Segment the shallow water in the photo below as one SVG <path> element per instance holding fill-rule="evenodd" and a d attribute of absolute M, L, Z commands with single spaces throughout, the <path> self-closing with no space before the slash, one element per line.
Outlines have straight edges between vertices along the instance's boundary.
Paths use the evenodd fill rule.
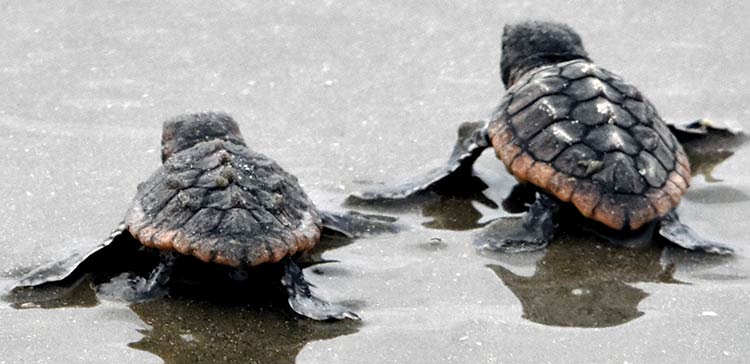
<path fill-rule="evenodd" d="M 750 130 L 748 48 L 750 6 L 744 3 L 668 2 L 547 3 L 534 1 L 488 2 L 411 2 L 407 5 L 366 2 L 205 3 L 161 2 L 148 5 L 86 1 L 0 1 L 0 197 L 0 240 L 1 292 L 31 268 L 89 248 L 102 240 L 121 219 L 137 186 L 159 163 L 160 121 L 184 111 L 226 110 L 237 119 L 250 146 L 274 158 L 296 175 L 320 208 L 339 209 L 347 194 L 372 183 L 395 181 L 439 165 L 448 155 L 459 122 L 487 117 L 502 93 L 497 70 L 501 24 L 530 16 L 566 21 L 580 32 L 593 59 L 639 86 L 666 119 L 684 122 L 703 117 Z M 697 176 L 679 208 L 683 220 L 700 232 L 735 247 L 739 254 L 733 259 L 712 259 L 671 250 L 625 251 L 599 246 L 589 236 L 563 236 L 544 252 L 516 255 L 477 253 L 470 242 L 478 227 L 507 214 L 485 201 L 448 199 L 377 211 L 395 215 L 414 228 L 401 234 L 362 239 L 322 253 L 323 258 L 340 261 L 306 269 L 322 296 L 353 305 L 364 318 L 360 324 L 327 325 L 299 319 L 279 307 L 176 298 L 130 306 L 105 300 L 98 303 L 84 285 L 76 307 L 15 309 L 9 303 L 0 306 L 0 363 L 141 363 L 236 362 L 363 363 L 621 362 L 744 362 L 750 353 L 750 265 L 746 213 L 750 211 L 749 152 L 744 148 L 713 170 L 714 183 Z M 484 195 L 497 204 L 513 185 L 490 152 L 476 164 L 479 173 L 492 183 Z"/>

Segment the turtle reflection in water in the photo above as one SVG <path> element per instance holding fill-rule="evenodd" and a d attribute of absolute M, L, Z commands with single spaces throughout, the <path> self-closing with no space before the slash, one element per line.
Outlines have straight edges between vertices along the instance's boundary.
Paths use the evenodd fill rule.
<path fill-rule="evenodd" d="M 534 21 L 505 26 L 502 39 L 501 76 L 507 91 L 489 123 L 471 122 L 460 125 L 458 141 L 446 166 L 393 187 L 379 188 L 352 195 L 352 200 L 377 202 L 407 199 L 427 191 L 452 192 L 466 188 L 465 182 L 472 177 L 472 165 L 485 149 L 492 147 L 506 168 L 521 184 L 512 191 L 530 197 L 522 223 L 509 227 L 502 220 L 487 226 L 476 238 L 477 246 L 493 250 L 518 251 L 542 249 L 553 239 L 560 218 L 569 212 L 596 222 L 601 235 L 618 239 L 632 237 L 632 241 L 618 242 L 637 246 L 649 241 L 654 231 L 664 240 L 686 249 L 721 254 L 732 254 L 733 248 L 700 237 L 680 221 L 675 210 L 687 188 L 691 177 L 690 162 L 681 142 L 697 138 L 722 140 L 721 132 L 731 139 L 735 134 L 700 124 L 669 128 L 646 97 L 619 76 L 594 64 L 583 47 L 580 36 L 567 25 Z"/>
<path fill-rule="evenodd" d="M 187 363 L 244 363 L 293 363 L 300 350 L 309 342 L 355 333 L 360 324 L 349 320 L 334 322 L 322 322 L 296 319 L 294 313 L 285 308 L 283 289 L 276 281 L 258 278 L 254 284 L 235 282 L 219 274 L 204 274 L 194 269 L 185 272 L 186 279 L 177 287 L 172 287 L 169 298 L 136 303 L 129 306 L 150 328 L 141 331 L 144 337 L 128 346 L 156 354 L 168 364 Z M 313 249 L 318 252 L 322 245 L 328 248 L 329 238 Z"/>
<path fill-rule="evenodd" d="M 310 320 L 294 320 L 287 310 L 266 309 L 258 310 L 246 306 L 229 303 L 218 305 L 214 303 L 209 304 L 205 301 L 179 301 L 154 300 L 147 302 L 133 304 L 131 308 L 150 328 L 141 332 L 145 335 L 138 341 L 128 345 L 133 348 L 153 353 L 162 358 L 166 364 L 198 364 L 202 363 L 221 364 L 239 363 L 246 364 L 281 364 L 294 363 L 299 352 L 308 342 L 328 339 L 356 332 L 357 323 L 349 321 L 327 323 Z"/>
<path fill-rule="evenodd" d="M 85 256 L 74 256 L 66 260 L 36 269 L 21 280 L 20 286 L 25 287 L 70 280 L 80 271 L 95 270 L 134 272 L 135 276 L 125 273 L 99 286 L 100 291 L 134 301 L 138 301 L 163 295 L 175 272 L 216 270 L 240 280 L 265 279 L 270 275 L 280 277 L 288 295 L 288 303 L 296 313 L 318 320 L 350 318 L 357 319 L 357 315 L 340 305 L 328 302 L 315 296 L 296 261 L 300 256 L 318 243 L 323 227 L 351 236 L 380 231 L 395 231 L 395 226 L 389 218 L 354 213 L 340 214 L 318 211 L 294 177 L 269 158 L 248 148 L 236 122 L 224 113 L 200 113 L 177 117 L 164 123 L 162 139 L 162 164 L 147 181 L 141 184 L 123 223 L 109 239 Z M 211 264 L 193 264 L 198 261 Z"/>
<path fill-rule="evenodd" d="M 524 318 L 537 323 L 554 326 L 579 327 L 606 327 L 620 325 L 644 315 L 638 309 L 638 305 L 648 294 L 630 284 L 641 282 L 670 283 L 682 283 L 672 278 L 676 266 L 671 263 L 662 264 L 662 249 L 655 247 L 637 250 L 629 249 L 620 249 L 607 245 L 598 244 L 593 247 L 578 236 L 574 239 L 563 239 L 549 246 L 542 257 L 536 264 L 536 270 L 532 277 L 518 276 L 498 263 L 488 266 L 519 299 L 523 307 Z"/>

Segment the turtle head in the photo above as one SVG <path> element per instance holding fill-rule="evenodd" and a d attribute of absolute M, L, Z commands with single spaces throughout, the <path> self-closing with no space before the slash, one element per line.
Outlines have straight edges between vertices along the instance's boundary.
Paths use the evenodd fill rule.
<path fill-rule="evenodd" d="M 188 114 L 178 116 L 164 122 L 162 137 L 162 163 L 174 154 L 181 151 L 192 147 L 201 142 L 217 139 L 225 140 L 237 144 L 246 145 L 239 129 L 239 124 L 228 115 L 224 113 L 214 112 L 206 112 L 202 113 Z"/>
<path fill-rule="evenodd" d="M 502 41 L 502 53 L 500 65 L 502 80 L 507 89 L 527 71 L 540 66 L 577 59 L 589 60 L 588 55 L 583 46 L 580 36 L 571 27 L 560 23 L 535 21 L 527 21 L 519 23 L 506 25 L 503 30 Z"/>

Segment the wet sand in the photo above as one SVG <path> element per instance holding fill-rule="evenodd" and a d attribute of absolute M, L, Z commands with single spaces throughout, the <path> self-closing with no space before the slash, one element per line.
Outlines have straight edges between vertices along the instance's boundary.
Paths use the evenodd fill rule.
<path fill-rule="evenodd" d="M 3 207 L 0 211 L 0 294 L 31 268 L 95 246 L 121 220 L 138 184 L 158 166 L 161 121 L 178 113 L 211 109 L 227 111 L 237 119 L 250 146 L 270 156 L 296 175 L 320 208 L 339 209 L 347 195 L 372 183 L 392 182 L 439 165 L 448 156 L 459 122 L 487 118 L 502 93 L 498 69 L 501 24 L 533 16 L 567 22 L 580 32 L 593 60 L 637 85 L 668 121 L 691 121 L 702 116 L 750 131 L 748 24 L 749 5 L 691 2 L 590 4 L 579 2 L 549 5 L 543 2 L 413 2 L 406 6 L 371 2 L 224 3 L 219 4 L 163 2 L 139 8 L 130 3 L 60 2 L 0 2 L 0 191 Z M 472 248 L 471 238 L 480 226 L 507 213 L 481 201 L 448 199 L 377 211 L 397 216 L 413 229 L 400 234 L 361 239 L 321 253 L 323 258 L 340 261 L 306 269 L 322 296 L 354 306 L 363 317 L 361 324 L 325 325 L 305 321 L 276 306 L 234 304 L 178 298 L 131 306 L 95 298 L 84 290 L 78 304 L 49 309 L 0 304 L 0 363 L 182 363 L 196 361 L 332 363 L 596 363 L 744 362 L 750 353 L 750 266 L 746 215 L 750 208 L 750 154 L 745 147 L 712 170 L 713 183 L 698 175 L 679 208 L 682 219 L 699 232 L 737 248 L 734 259 L 717 259 L 655 248 L 637 252 L 607 248 L 588 236 L 564 235 L 544 252 L 516 255 L 481 253 Z M 485 196 L 498 204 L 514 183 L 488 151 L 477 163 L 477 172 L 491 182 Z"/>

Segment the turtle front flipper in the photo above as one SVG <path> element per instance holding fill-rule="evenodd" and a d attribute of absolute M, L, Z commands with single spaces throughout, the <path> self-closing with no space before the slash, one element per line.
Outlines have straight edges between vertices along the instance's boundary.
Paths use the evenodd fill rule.
<path fill-rule="evenodd" d="M 712 176 L 713 168 L 733 155 L 740 146 L 748 140 L 748 136 L 744 132 L 714 125 L 709 119 L 701 119 L 690 123 L 682 125 L 667 124 L 669 128 L 683 147 L 691 165 L 692 175 L 703 174 L 708 182 L 714 182 L 719 181 Z"/>
<path fill-rule="evenodd" d="M 734 249 L 730 247 L 720 243 L 702 238 L 695 233 L 691 228 L 679 221 L 677 213 L 673 210 L 660 220 L 659 234 L 670 242 L 678 246 L 687 250 L 704 252 L 713 254 L 724 255 L 730 255 L 734 253 Z"/>
<path fill-rule="evenodd" d="M 354 238 L 385 233 L 395 233 L 401 230 L 401 226 L 396 224 L 397 218 L 381 215 L 367 214 L 351 211 L 345 213 L 326 211 L 319 212 L 323 224 L 323 228 L 343 235 L 348 238 Z"/>
<path fill-rule="evenodd" d="M 328 302 L 314 295 L 311 290 L 312 284 L 305 279 L 302 269 L 296 263 L 292 258 L 286 257 L 284 263 L 285 271 L 281 281 L 288 293 L 288 302 L 290 306 L 296 313 L 309 318 L 322 321 L 327 320 L 338 320 L 347 319 L 360 320 L 360 317 L 355 313 L 349 310 L 344 306 Z"/>
<path fill-rule="evenodd" d="M 108 256 L 122 250 L 132 250 L 137 249 L 140 245 L 133 241 L 133 239 L 128 239 L 126 226 L 123 221 L 112 232 L 108 238 L 100 243 L 88 252 L 84 253 L 77 252 L 62 260 L 49 263 L 36 268 L 29 272 L 23 277 L 19 281 L 16 287 L 30 287 L 39 286 L 44 284 L 60 282 L 78 275 L 85 265 L 91 264 L 99 258 L 103 256 Z"/>
<path fill-rule="evenodd" d="M 467 193 L 472 191 L 466 191 L 467 181 L 472 178 L 472 165 L 481 154 L 490 144 L 485 130 L 486 122 L 481 121 L 465 122 L 459 127 L 458 138 L 451 154 L 446 164 L 441 167 L 431 170 L 424 174 L 412 178 L 395 186 L 377 187 L 350 195 L 349 200 L 353 202 L 383 202 L 407 199 L 425 192 L 430 191 L 441 193 Z M 482 183 L 480 183 L 482 189 L 487 187 Z"/>
<path fill-rule="evenodd" d="M 478 248 L 488 250 L 510 252 L 519 252 L 539 250 L 547 246 L 554 236 L 556 225 L 555 221 L 556 215 L 560 208 L 560 202 L 543 193 L 539 193 L 537 200 L 532 204 L 528 211 L 522 218 L 519 225 L 514 219 L 502 218 L 490 224 L 474 237 L 474 241 Z"/>

